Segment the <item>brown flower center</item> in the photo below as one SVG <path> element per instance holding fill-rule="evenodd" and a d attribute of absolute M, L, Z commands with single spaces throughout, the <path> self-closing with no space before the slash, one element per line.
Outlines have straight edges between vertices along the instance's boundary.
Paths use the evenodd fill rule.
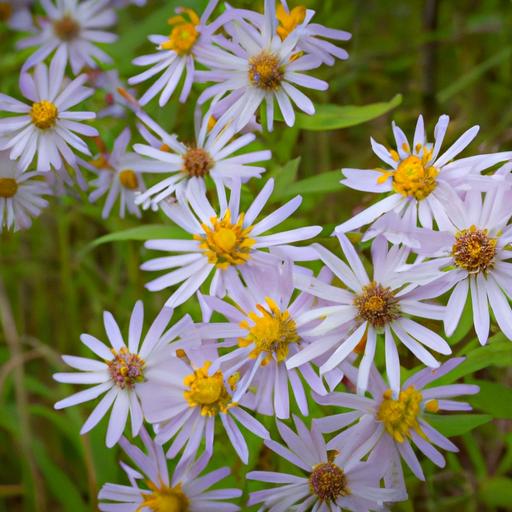
<path fill-rule="evenodd" d="M 400 310 L 398 305 L 398 301 L 389 287 L 383 287 L 380 283 L 371 282 L 363 288 L 362 292 L 354 298 L 354 304 L 358 310 L 360 318 L 370 323 L 374 328 L 382 328 L 387 324 L 397 319 L 400 315 Z"/>
<path fill-rule="evenodd" d="M 468 271 L 470 274 L 474 274 L 487 271 L 493 267 L 495 262 L 497 239 L 489 237 L 488 229 L 478 229 L 474 225 L 467 229 L 463 230 L 456 234 L 456 240 L 452 250 L 452 255 L 455 263 L 458 267 Z"/>
<path fill-rule="evenodd" d="M 9 20 L 11 18 L 12 14 L 12 6 L 7 2 L 0 2 L 0 21 L 5 22 Z"/>
<path fill-rule="evenodd" d="M 214 166 L 213 160 L 208 152 L 201 148 L 190 148 L 183 157 L 183 162 L 184 170 L 190 177 L 205 177 Z"/>
<path fill-rule="evenodd" d="M 284 70 L 277 55 L 268 51 L 264 51 L 259 54 L 251 58 L 249 64 L 249 77 L 250 83 L 256 87 L 265 91 L 274 91 L 279 89 L 284 78 Z"/>
<path fill-rule="evenodd" d="M 6 198 L 10 198 L 16 195 L 18 189 L 18 185 L 15 179 L 11 178 L 4 178 L 0 177 L 0 197 Z"/>
<path fill-rule="evenodd" d="M 136 384 L 144 381 L 144 375 L 145 361 L 136 354 L 131 353 L 124 347 L 118 351 L 112 350 L 114 357 L 112 360 L 108 362 L 109 371 L 112 379 L 116 385 L 123 389 L 127 388 L 130 389 Z"/>
<path fill-rule="evenodd" d="M 123 187 L 129 190 L 136 190 L 138 187 L 138 181 L 136 173 L 133 170 L 128 169 L 122 170 L 119 174 L 119 180 Z"/>
<path fill-rule="evenodd" d="M 59 20 L 55 21 L 53 26 L 54 32 L 57 37 L 63 41 L 68 42 L 76 38 L 79 34 L 81 29 L 79 24 L 70 15 L 66 15 Z"/>
<path fill-rule="evenodd" d="M 309 483 L 311 492 L 317 496 L 321 501 L 334 502 L 339 498 L 351 494 L 347 484 L 347 479 L 342 469 L 332 462 L 327 462 L 316 465 L 309 477 Z"/>

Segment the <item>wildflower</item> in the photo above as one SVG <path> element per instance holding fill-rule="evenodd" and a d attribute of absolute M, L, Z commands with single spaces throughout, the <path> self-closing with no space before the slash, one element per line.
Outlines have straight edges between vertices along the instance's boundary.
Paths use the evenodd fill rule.
<path fill-rule="evenodd" d="M 336 305 L 314 309 L 303 315 L 302 321 L 323 318 L 323 322 L 312 330 L 310 334 L 327 335 L 340 327 L 349 328 L 350 335 L 345 339 L 331 337 L 329 343 L 319 342 L 310 345 L 286 362 L 290 369 L 325 353 L 332 354 L 320 369 L 321 373 L 331 370 L 356 349 L 364 353 L 359 369 L 357 384 L 358 391 L 362 393 L 366 390 L 370 368 L 373 361 L 377 343 L 377 334 L 384 335 L 387 374 L 393 391 L 399 390 L 400 368 L 396 337 L 424 364 L 432 368 L 439 368 L 439 363 L 425 347 L 442 354 L 450 354 L 451 350 L 447 342 L 432 330 L 411 319 L 408 315 L 439 320 L 444 318 L 444 306 L 421 302 L 439 295 L 439 290 L 435 285 L 407 286 L 408 282 L 398 271 L 403 267 L 411 250 L 404 247 L 393 246 L 388 251 L 388 245 L 384 237 L 377 237 L 372 245 L 373 279 L 369 278 L 359 257 L 345 235 L 337 234 L 340 244 L 350 266 L 319 245 L 314 245 L 321 259 L 343 284 L 344 288 L 320 283 L 311 278 L 299 280 L 297 286 L 307 292 L 330 301 Z"/>
<path fill-rule="evenodd" d="M 17 166 L 16 162 L 10 160 L 9 155 L 7 151 L 0 151 L 0 233 L 4 230 L 15 230 L 26 229 L 30 227 L 32 222 L 31 218 L 38 216 L 49 203 L 42 197 L 51 193 L 50 189 L 41 178 L 42 173 L 32 172 L 22 172 Z"/>
<path fill-rule="evenodd" d="M 247 479 L 274 484 L 281 484 L 276 487 L 250 493 L 248 505 L 262 504 L 261 510 L 276 512 L 283 510 L 319 510 L 330 512 L 342 510 L 357 511 L 381 510 L 384 502 L 391 502 L 404 499 L 403 493 L 397 488 L 380 488 L 381 465 L 363 462 L 352 456 L 350 451 L 342 448 L 338 451 L 328 450 L 320 432 L 315 425 L 309 431 L 302 421 L 294 417 L 296 433 L 281 422 L 277 421 L 278 430 L 286 446 L 271 440 L 265 441 L 266 446 L 287 461 L 301 470 L 305 476 L 298 476 L 290 474 L 266 471 L 252 471 L 247 474 Z"/>
<path fill-rule="evenodd" d="M 299 228 L 269 235 L 263 234 L 276 227 L 294 213 L 301 204 L 302 199 L 299 195 L 256 223 L 257 218 L 268 201 L 274 186 L 273 180 L 269 180 L 245 212 L 240 212 L 240 181 L 233 181 L 229 203 L 223 188 L 218 190 L 220 211 L 216 212 L 208 201 L 204 187 L 197 181 L 190 182 L 186 196 L 171 204 L 162 203 L 162 212 L 192 236 L 187 240 L 153 240 L 146 242 L 145 248 L 179 254 L 173 256 L 154 259 L 142 264 L 141 269 L 150 271 L 175 269 L 150 282 L 145 286 L 151 291 L 158 291 L 182 283 L 166 302 L 168 306 L 180 305 L 193 295 L 213 272 L 209 294 L 222 297 L 230 283 L 238 279 L 238 270 L 243 275 L 244 269 L 255 266 L 273 266 L 279 258 L 262 250 L 269 249 L 286 253 L 296 260 L 311 258 L 313 253 L 309 248 L 288 247 L 292 243 L 309 239 L 317 235 L 322 230 L 318 226 Z"/>
<path fill-rule="evenodd" d="M 445 463 L 444 457 L 434 446 L 453 452 L 459 451 L 455 445 L 429 424 L 429 418 L 440 411 L 470 411 L 471 407 L 468 403 L 451 400 L 460 395 L 471 395 L 479 392 L 479 386 L 460 384 L 426 387 L 432 382 L 449 373 L 463 362 L 465 358 L 452 358 L 435 370 L 425 368 L 415 373 L 396 391 L 388 388 L 377 370 L 372 368 L 369 390 L 372 397 L 360 396 L 349 393 L 335 393 L 325 396 L 316 396 L 316 401 L 322 405 L 336 406 L 350 409 L 352 411 L 313 420 L 322 433 L 335 432 L 351 424 L 351 426 L 332 438 L 326 446 L 330 449 L 342 449 L 347 446 L 358 447 L 358 451 L 361 456 L 370 451 L 369 461 L 382 462 L 402 458 L 417 477 L 424 481 L 424 474 L 412 447 L 414 445 L 437 466 L 444 467 Z M 351 375 L 347 368 L 348 379 L 356 378 L 355 371 Z"/>
<path fill-rule="evenodd" d="M 140 144 L 133 146 L 136 152 L 152 159 L 158 167 L 158 172 L 170 175 L 138 196 L 135 202 L 146 207 L 152 206 L 156 208 L 159 203 L 175 193 L 178 188 L 187 186 L 191 180 L 202 180 L 210 175 L 217 187 L 230 186 L 233 179 L 240 179 L 244 182 L 253 177 L 259 178 L 266 169 L 251 164 L 271 158 L 271 151 L 258 151 L 235 155 L 233 154 L 255 140 L 255 135 L 249 133 L 236 138 L 232 130 L 226 130 L 222 133 L 214 136 L 208 134 L 209 113 L 196 127 L 196 142 L 191 145 L 186 145 L 180 142 L 175 138 L 170 142 L 168 134 L 143 113 L 139 113 L 140 119 L 153 129 L 161 141 L 158 147 Z"/>
<path fill-rule="evenodd" d="M 83 373 L 56 373 L 53 378 L 59 382 L 82 384 L 95 384 L 92 388 L 81 391 L 55 404 L 57 410 L 88 401 L 104 395 L 82 427 L 81 434 L 85 434 L 95 427 L 113 405 L 106 437 L 106 447 L 111 447 L 117 443 L 124 431 L 128 416 L 131 417 L 132 434 L 136 436 L 142 427 L 143 417 L 139 394 L 139 389 L 142 384 L 151 380 L 157 373 L 155 366 L 165 355 L 168 351 L 174 352 L 180 345 L 182 336 L 186 335 L 186 343 L 194 347 L 200 343 L 195 333 L 191 319 L 187 315 L 164 333 L 173 313 L 173 309 L 163 308 L 152 324 L 141 343 L 144 312 L 142 302 L 138 301 L 132 311 L 129 328 L 128 343 L 125 343 L 119 327 L 114 318 L 109 312 L 104 312 L 104 322 L 106 333 L 112 348 L 108 348 L 103 342 L 88 334 L 82 334 L 81 342 L 103 360 L 99 361 L 75 356 L 63 356 L 64 362 Z"/>
<path fill-rule="evenodd" d="M 55 51 L 62 52 L 64 61 L 69 63 L 75 76 L 85 67 L 96 68 L 95 59 L 103 63 L 111 63 L 110 57 L 93 43 L 113 43 L 117 37 L 104 29 L 114 24 L 116 20 L 115 11 L 109 7 L 110 0 L 59 0 L 55 3 L 51 0 L 41 2 L 47 16 L 39 19 L 39 29 L 38 33 L 20 41 L 17 47 L 22 48 L 37 47 L 36 51 L 28 58 L 23 67 L 23 72 L 43 61 Z"/>
<path fill-rule="evenodd" d="M 90 156 L 89 148 L 76 134 L 88 136 L 98 136 L 97 130 L 78 121 L 95 119 L 95 113 L 85 111 L 80 112 L 68 110 L 90 96 L 94 91 L 82 86 L 87 79 L 86 75 L 81 75 L 68 84 L 64 80 L 65 58 L 63 51 L 59 50 L 53 59 L 49 68 L 43 64 L 37 65 L 34 74 L 21 73 L 19 83 L 21 92 L 30 101 L 29 105 L 0 93 L 0 111 L 12 112 L 19 115 L 3 118 L 0 124 L 0 136 L 5 139 L 0 144 L 0 150 L 11 149 L 10 159 L 19 159 L 19 165 L 22 170 L 26 170 L 37 155 L 37 171 L 48 171 L 51 167 L 59 170 L 65 161 L 72 166 L 77 165 L 73 149 Z"/>
<path fill-rule="evenodd" d="M 99 492 L 99 510 L 106 512 L 114 510 L 121 512 L 148 511 L 168 512 L 205 511 L 233 512 L 240 509 L 236 505 L 224 501 L 241 496 L 242 492 L 237 489 L 221 489 L 212 491 L 208 489 L 230 474 L 228 467 L 221 468 L 201 476 L 208 463 L 208 459 L 205 455 L 195 461 L 191 459 L 175 468 L 173 473 L 169 474 L 166 458 L 161 447 L 152 440 L 145 429 L 141 429 L 141 437 L 146 453 L 122 437 L 120 444 L 124 451 L 135 464 L 138 471 L 122 463 L 131 485 L 105 484 Z M 138 480 L 144 480 L 144 484 L 140 487 Z"/>
<path fill-rule="evenodd" d="M 201 81 L 218 82 L 207 88 L 198 99 L 201 104 L 214 97 L 228 96 L 233 103 L 217 122 L 218 131 L 227 124 L 232 124 L 236 132 L 247 125 L 262 103 L 266 102 L 267 128 L 272 131 L 274 116 L 274 99 L 277 103 L 287 125 L 294 126 L 295 114 L 292 102 L 301 110 L 312 116 L 316 111 L 311 100 L 294 85 L 325 91 L 328 87 L 327 83 L 307 75 L 302 72 L 319 67 L 321 63 L 317 58 L 310 55 L 302 55 L 297 47 L 298 37 L 295 33 L 284 41 L 277 35 L 277 20 L 275 10 L 275 0 L 265 0 L 265 15 L 257 27 L 252 27 L 237 17 L 233 23 L 233 41 L 224 48 L 214 47 L 202 48 L 198 54 L 202 62 L 211 69 L 200 73 Z"/>
<path fill-rule="evenodd" d="M 0 23 L 5 23 L 10 29 L 21 31 L 33 30 L 33 20 L 30 8 L 33 0 L 9 0 L 7 1 L 0 1 Z"/>

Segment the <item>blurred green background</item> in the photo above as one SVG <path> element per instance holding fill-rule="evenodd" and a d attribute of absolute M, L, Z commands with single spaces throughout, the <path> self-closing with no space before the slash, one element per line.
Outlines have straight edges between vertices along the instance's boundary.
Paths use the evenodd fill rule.
<path fill-rule="evenodd" d="M 153 317 L 167 298 L 166 293 L 151 294 L 143 288 L 149 278 L 138 266 L 149 257 L 141 241 L 128 240 L 91 246 L 92 241 L 110 233 L 141 226 L 136 218 L 101 220 L 101 204 L 89 205 L 86 194 L 76 191 L 73 197 L 51 198 L 51 205 L 28 232 L 0 234 L 0 511 L 96 511 L 95 496 L 104 482 L 127 483 L 118 465 L 119 449 L 107 450 L 104 445 L 105 421 L 88 436 L 79 437 L 79 429 L 92 407 L 91 403 L 56 413 L 53 403 L 79 389 L 53 382 L 51 374 L 64 368 L 58 356 L 62 353 L 87 355 L 78 340 L 82 331 L 104 338 L 101 316 L 103 309 L 111 310 L 125 329 L 133 305 L 138 298 L 144 299 L 147 320 Z M 395 119 L 407 133 L 412 133 L 418 113 L 424 113 L 430 136 L 438 116 L 446 112 L 452 118 L 445 147 L 470 126 L 480 124 L 481 132 L 466 154 L 512 149 L 512 3 L 505 0 L 420 1 L 416 0 L 311 0 L 303 3 L 317 10 L 317 22 L 353 32 L 353 40 L 345 44 L 351 59 L 314 73 L 331 83 L 328 93 L 312 94 L 316 102 L 342 106 L 394 102 L 370 108 L 367 117 L 381 116 L 359 125 L 363 111 L 343 108 L 335 112 L 335 126 L 356 125 L 324 131 L 278 126 L 273 134 L 262 134 L 255 145 L 272 149 L 274 156 L 268 171 L 277 179 L 274 207 L 297 191 L 305 192 L 304 205 L 288 225 L 324 224 L 323 241 L 335 251 L 335 245 L 328 238 L 331 228 L 376 197 L 338 187 L 339 171 L 342 166 L 368 168 L 379 165 L 369 146 L 370 135 L 388 145 L 391 141 L 390 120 Z M 479 415 L 471 425 L 449 426 L 462 453 L 448 456 L 448 465 L 443 471 L 425 462 L 426 484 L 408 477 L 409 501 L 394 508 L 400 511 L 461 511 L 512 510 L 512 373 L 510 344 L 496 333 L 492 350 L 473 353 L 472 360 L 478 372 L 465 379 L 483 381 L 482 394 L 472 400 Z M 179 4 L 201 9 L 207 2 L 198 0 L 149 0 L 146 8 L 125 8 L 119 12 L 118 42 L 107 48 L 124 79 L 139 71 L 130 63 L 135 56 L 152 51 L 146 35 L 169 31 L 165 21 Z M 225 444 L 220 442 L 212 466 L 230 465 L 234 471 L 228 482 L 248 490 L 244 476 L 248 468 L 285 469 L 250 433 L 251 467 L 244 468 Z M 14 50 L 17 36 L 0 24 L 0 91 L 19 97 L 17 83 L 19 68 L 28 54 Z M 169 131 L 176 131 L 185 140 L 192 140 L 192 115 L 196 94 L 184 106 L 173 101 L 164 109 L 158 109 L 153 101 L 147 110 Z M 469 321 L 454 337 L 455 353 L 467 353 L 476 348 Z M 133 118 L 96 123 L 107 146 Z M 234 0 L 233 5 L 261 9 L 262 1 Z M 179 309 L 200 319 L 197 306 L 193 301 Z M 145 213 L 143 223 L 156 224 L 164 221 L 158 214 Z M 94 111 L 102 107 L 103 98 L 98 94 L 86 104 Z M 262 184 L 251 182 L 246 192 L 249 198 Z M 311 128 L 311 122 L 303 119 L 303 128 Z"/>

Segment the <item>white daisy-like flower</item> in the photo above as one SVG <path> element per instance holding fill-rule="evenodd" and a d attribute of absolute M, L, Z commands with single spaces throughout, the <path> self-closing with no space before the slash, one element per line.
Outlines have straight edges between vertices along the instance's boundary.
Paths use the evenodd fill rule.
<path fill-rule="evenodd" d="M 187 315 L 165 331 L 173 314 L 173 310 L 164 307 L 153 322 L 141 343 L 144 313 L 142 301 L 138 301 L 133 310 L 129 326 L 128 343 L 125 342 L 119 327 L 111 313 L 104 312 L 104 324 L 107 336 L 112 348 L 107 347 L 103 342 L 88 334 L 82 334 L 81 339 L 82 343 L 102 359 L 101 361 L 77 356 L 63 356 L 64 362 L 80 372 L 54 374 L 54 379 L 59 382 L 78 384 L 94 384 L 91 388 L 79 392 L 54 404 L 57 410 L 96 399 L 99 395 L 104 395 L 82 427 L 81 434 L 85 434 L 95 427 L 112 406 L 106 438 L 106 446 L 111 447 L 117 443 L 124 431 L 129 415 L 133 437 L 138 434 L 143 424 L 143 415 L 139 395 L 139 386 L 158 375 L 157 364 L 169 351 L 173 352 L 184 342 L 189 346 L 198 346 L 200 341 L 196 334 L 192 320 Z"/>
<path fill-rule="evenodd" d="M 177 87 L 183 75 L 186 75 L 182 90 L 179 98 L 180 102 L 185 102 L 196 79 L 195 63 L 200 50 L 210 48 L 212 44 L 212 36 L 218 28 L 223 25 L 223 15 L 211 24 L 207 24 L 208 20 L 218 3 L 218 0 L 210 0 L 201 17 L 191 8 L 176 8 L 176 16 L 171 17 L 168 22 L 172 27 L 171 33 L 167 36 L 161 35 L 149 35 L 149 40 L 157 46 L 157 53 L 138 57 L 132 62 L 139 66 L 151 66 L 149 69 L 129 79 L 129 84 L 133 85 L 141 83 L 159 74 L 160 76 L 140 99 L 141 104 L 145 105 L 161 92 L 158 105 L 163 106 L 167 103 Z"/>
<path fill-rule="evenodd" d="M 19 160 L 20 169 L 26 170 L 37 155 L 37 171 L 49 171 L 51 167 L 59 170 L 65 161 L 72 166 L 77 165 L 73 149 L 90 156 L 89 148 L 78 135 L 93 136 L 99 135 L 97 130 L 80 122 L 84 120 L 90 120 L 96 117 L 93 112 L 70 111 L 70 108 L 81 102 L 92 94 L 92 90 L 83 86 L 87 79 L 86 75 L 79 76 L 70 83 L 64 80 L 64 72 L 66 64 L 64 52 L 59 49 L 48 68 L 45 64 L 38 64 L 33 74 L 21 73 L 19 85 L 22 94 L 33 103 L 28 105 L 4 94 L 0 94 L 0 110 L 18 115 L 2 118 L 0 125 L 0 135 L 4 140 L 0 145 L 0 150 L 11 149 L 10 155 L 11 159 Z"/>
<path fill-rule="evenodd" d="M 140 112 L 138 117 L 157 135 L 157 139 L 149 138 L 150 145 L 136 144 L 133 149 L 138 153 L 152 159 L 158 167 L 158 173 L 170 175 L 139 195 L 136 200 L 137 204 L 142 204 L 144 208 L 152 207 L 157 210 L 159 203 L 173 194 L 181 187 L 187 187 L 191 180 L 201 180 L 210 175 L 217 187 L 230 186 L 234 178 L 245 182 L 252 177 L 260 178 L 265 169 L 251 164 L 271 159 L 271 152 L 267 150 L 250 152 L 242 154 L 234 154 L 255 140 L 257 136 L 248 133 L 237 138 L 231 129 L 227 129 L 216 135 L 209 134 L 210 118 L 210 113 L 207 113 L 203 120 L 196 119 L 196 142 L 191 145 L 186 145 L 180 142 L 176 136 L 168 134 L 144 113 Z M 143 136 L 148 132 L 142 131 Z"/>
<path fill-rule="evenodd" d="M 435 222 L 442 230 L 446 217 L 446 208 L 454 194 L 461 193 L 468 189 L 467 179 L 470 174 L 480 172 L 512 157 L 512 152 L 480 155 L 454 160 L 475 138 L 479 130 L 478 126 L 472 127 L 456 140 L 445 152 L 441 153 L 441 147 L 448 127 L 449 117 L 445 115 L 440 117 L 434 131 L 434 143 L 428 143 L 426 138 L 423 117 L 419 115 L 412 143 L 412 146 L 403 131 L 394 122 L 392 126 L 397 149 L 388 149 L 371 139 L 372 150 L 389 168 L 371 170 L 353 169 L 342 169 L 345 178 L 340 182 L 352 189 L 375 193 L 390 193 L 389 195 L 337 227 L 337 232 L 349 232 L 371 223 L 387 212 L 396 212 L 412 230 L 418 224 L 426 228 L 432 228 Z M 377 233 L 374 228 L 365 240 Z M 387 232 L 382 231 L 385 237 Z"/>
<path fill-rule="evenodd" d="M 18 42 L 18 48 L 38 47 L 36 51 L 28 58 L 23 67 L 24 71 L 43 61 L 56 50 L 62 50 L 65 62 L 69 62 L 72 70 L 76 76 L 84 67 L 97 68 L 96 60 L 105 63 L 111 63 L 111 58 L 94 43 L 112 43 L 118 37 L 104 29 L 113 25 L 116 21 L 115 11 L 109 7 L 110 0 L 50 0 L 41 0 L 41 4 L 46 13 L 46 18 L 39 18 L 40 27 L 38 33 Z"/>
<path fill-rule="evenodd" d="M 310 431 L 301 420 L 294 416 L 296 433 L 278 420 L 277 425 L 280 435 L 285 442 L 286 446 L 272 440 L 265 441 L 266 446 L 286 461 L 301 470 L 303 475 L 266 471 L 252 471 L 247 474 L 247 479 L 279 485 L 250 493 L 248 505 L 261 504 L 260 511 L 277 512 L 292 511 L 339 512 L 343 511 L 360 512 L 384 510 L 385 503 L 406 499 L 401 489 L 380 486 L 383 464 L 363 462 L 344 446 L 338 451 L 329 451 L 319 430 L 314 424 Z"/>
<path fill-rule="evenodd" d="M 86 167 L 90 170 L 97 173 L 98 177 L 89 184 L 96 189 L 89 196 L 89 201 L 94 202 L 103 196 L 107 196 L 102 213 L 102 218 L 108 218 L 117 199 L 120 198 L 119 214 L 122 219 L 127 212 L 140 218 L 141 213 L 136 203 L 137 194 L 146 190 L 142 175 L 142 171 L 152 171 L 155 167 L 152 162 L 132 152 L 128 151 L 131 135 L 129 128 L 125 128 L 116 140 L 111 153 L 102 153 Z"/>
<path fill-rule="evenodd" d="M 340 328 L 349 328 L 347 338 L 331 337 L 329 343 L 319 341 L 306 347 L 287 361 L 287 366 L 292 369 L 326 352 L 331 355 L 320 368 L 321 373 L 331 370 L 347 358 L 356 348 L 364 353 L 359 368 L 357 383 L 358 392 L 362 393 L 366 390 L 370 370 L 375 354 L 378 336 L 384 338 L 387 374 L 392 390 L 398 390 L 400 385 L 400 366 L 396 338 L 424 364 L 435 369 L 440 364 L 427 349 L 446 355 L 451 353 L 451 349 L 443 338 L 430 329 L 413 320 L 410 316 L 430 319 L 443 320 L 445 310 L 443 306 L 421 301 L 437 297 L 440 293 L 439 287 L 433 284 L 424 286 L 410 285 L 410 281 L 399 272 L 405 265 L 410 252 L 409 248 L 393 246 L 388 250 L 388 242 L 382 237 L 377 237 L 372 245 L 373 279 L 370 279 L 356 251 L 344 234 L 337 235 L 348 265 L 318 244 L 314 245 L 321 259 L 342 283 L 344 287 L 328 285 L 310 277 L 296 274 L 296 284 L 298 288 L 336 304 L 315 309 L 304 314 L 302 320 L 323 319 L 322 323 L 313 329 L 310 334 L 327 335 Z"/>
<path fill-rule="evenodd" d="M 0 1 L 0 24 L 6 23 L 9 28 L 20 31 L 27 31 L 33 29 L 33 20 L 30 7 L 33 3 L 33 0 L 10 0 L 6 1 Z"/>
<path fill-rule="evenodd" d="M 51 190 L 44 181 L 42 173 L 32 172 L 22 172 L 18 167 L 15 161 L 11 160 L 7 151 L 0 151 L 0 233 L 4 230 L 11 230 L 15 231 L 30 228 L 33 218 L 39 216 L 41 212 L 49 203 L 42 196 L 51 194 Z"/>
<path fill-rule="evenodd" d="M 123 437 L 120 441 L 120 445 L 136 466 L 138 471 L 123 463 L 121 465 L 130 481 L 130 485 L 123 485 L 108 483 L 103 486 L 98 495 L 100 501 L 98 508 L 102 512 L 236 512 L 240 507 L 225 501 L 242 495 L 239 489 L 223 489 L 207 490 L 229 475 L 230 471 L 226 466 L 201 476 L 209 461 L 207 454 L 196 460 L 190 459 L 176 467 L 171 476 L 162 448 L 152 440 L 146 430 L 142 429 L 140 434 L 146 453 L 130 443 Z"/>
<path fill-rule="evenodd" d="M 481 344 L 485 344 L 488 339 L 490 327 L 490 315 L 489 306 L 500 329 L 512 341 L 512 311 L 509 302 L 512 298 L 512 262 L 508 261 L 512 258 L 511 245 L 512 241 L 511 208 L 512 192 L 509 185 L 497 182 L 497 186 L 485 194 L 475 190 L 469 191 L 463 201 L 454 198 L 446 208 L 450 222 L 444 226 L 444 231 L 440 233 L 424 233 L 423 238 L 423 247 L 436 247 L 436 256 L 429 261 L 413 266 L 407 273 L 426 283 L 437 282 L 445 283 L 447 289 L 453 289 L 447 304 L 444 320 L 447 335 L 453 334 L 459 322 L 469 294 L 470 295 L 475 331 Z"/>
<path fill-rule="evenodd" d="M 178 201 L 171 204 L 165 202 L 160 205 L 167 216 L 191 235 L 190 239 L 171 240 L 167 239 L 146 241 L 145 248 L 178 254 L 154 259 L 142 264 L 141 269 L 150 271 L 172 270 L 145 285 L 150 291 L 158 291 L 182 283 L 167 301 L 167 305 L 174 307 L 180 305 L 192 296 L 213 272 L 209 295 L 223 297 L 231 283 L 239 279 L 238 271 L 243 275 L 245 267 L 254 266 L 258 267 L 273 266 L 281 259 L 275 255 L 266 251 L 270 249 L 289 256 L 296 261 L 315 258 L 316 253 L 307 247 L 294 247 L 289 244 L 310 239 L 322 231 L 320 226 L 304 227 L 267 235 L 263 234 L 278 226 L 295 212 L 303 200 L 299 195 L 256 223 L 257 218 L 267 203 L 274 187 L 274 181 L 269 179 L 246 212 L 240 212 L 240 182 L 233 182 L 229 203 L 224 188 L 218 190 L 220 211 L 216 212 L 209 202 L 204 185 L 198 181 L 192 181 L 187 189 L 186 197 L 178 197 Z"/>
<path fill-rule="evenodd" d="M 202 61 L 211 70 L 199 72 L 203 82 L 217 82 L 205 90 L 200 97 L 199 102 L 201 104 L 212 98 L 227 95 L 234 102 L 218 121 L 216 130 L 231 122 L 237 132 L 247 125 L 262 103 L 266 102 L 268 130 L 272 130 L 274 117 L 274 101 L 278 103 L 280 110 L 287 125 L 292 126 L 295 121 L 295 114 L 292 102 L 301 110 L 311 115 L 316 112 L 311 100 L 295 86 L 325 91 L 328 87 L 327 82 L 308 76 L 302 72 L 320 67 L 322 61 L 311 55 L 302 55 L 298 47 L 298 35 L 294 33 L 282 41 L 277 32 L 277 21 L 275 9 L 275 0 L 265 0 L 265 15 L 256 28 L 239 17 L 231 22 L 233 39 L 229 44 L 221 41 L 225 49 L 215 47 L 201 48 L 198 54 Z"/>

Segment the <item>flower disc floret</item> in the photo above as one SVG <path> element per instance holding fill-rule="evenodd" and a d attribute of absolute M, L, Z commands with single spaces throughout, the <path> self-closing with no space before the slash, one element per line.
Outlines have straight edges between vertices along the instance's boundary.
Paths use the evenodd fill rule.
<path fill-rule="evenodd" d="M 289 345 L 300 341 L 295 322 L 291 317 L 288 310 L 282 311 L 271 298 L 265 297 L 266 306 L 259 304 L 256 306 L 261 315 L 259 315 L 255 312 L 250 312 L 248 316 L 255 323 L 252 326 L 245 320 L 240 323 L 241 327 L 249 331 L 246 337 L 239 339 L 239 345 L 243 347 L 254 344 L 255 348 L 251 354 L 252 359 L 258 357 L 262 352 L 267 354 L 264 362 L 268 363 L 274 353 L 278 362 L 282 362 L 287 359 L 289 351 Z"/>
<path fill-rule="evenodd" d="M 12 178 L 6 178 L 0 177 L 0 198 L 10 198 L 15 196 L 18 190 L 18 185 L 16 180 Z"/>
<path fill-rule="evenodd" d="M 70 15 L 66 15 L 60 19 L 54 22 L 53 29 L 56 36 L 60 39 L 65 42 L 69 42 L 75 39 L 79 36 L 81 29 L 80 24 L 74 19 Z"/>
<path fill-rule="evenodd" d="M 158 487 L 152 482 L 148 482 L 148 485 L 152 491 L 150 494 L 143 492 L 141 494 L 143 501 L 136 510 L 136 512 L 141 512 L 148 509 L 154 512 L 187 512 L 190 510 L 189 505 L 189 500 L 182 489 L 181 482 L 172 488 L 166 485 L 162 484 Z"/>
<path fill-rule="evenodd" d="M 180 56 L 182 56 L 190 54 L 199 37 L 200 34 L 197 29 L 200 22 L 198 15 L 191 9 L 183 9 L 182 12 L 188 16 L 180 15 L 171 17 L 167 22 L 173 27 L 168 39 L 160 45 L 162 49 L 174 51 Z"/>
<path fill-rule="evenodd" d="M 296 27 L 304 22 L 307 11 L 306 7 L 301 5 L 295 7 L 288 12 L 281 3 L 276 8 L 276 16 L 279 23 L 277 29 L 277 33 L 283 42 Z"/>
<path fill-rule="evenodd" d="M 275 91 L 281 87 L 281 84 L 284 78 L 284 70 L 279 58 L 276 54 L 275 54 L 266 50 L 251 58 L 249 62 L 249 80 L 252 85 L 267 92 Z"/>
<path fill-rule="evenodd" d="M 184 378 L 184 385 L 188 388 L 184 393 L 185 398 L 191 407 L 200 407 L 202 416 L 214 416 L 219 413 L 226 413 L 229 409 L 235 405 L 232 401 L 231 395 L 226 388 L 223 374 L 220 370 L 209 376 L 210 361 L 206 361 L 202 367 L 197 369 L 191 374 Z M 239 376 L 236 374 L 228 381 L 234 390 Z"/>
<path fill-rule="evenodd" d="M 350 491 L 347 484 L 347 479 L 342 469 L 332 462 L 327 462 L 316 465 L 309 477 L 309 483 L 311 491 L 314 494 L 322 501 L 327 502 L 334 502 L 339 498 L 349 495 Z"/>
<path fill-rule="evenodd" d="M 215 217 L 210 218 L 211 227 L 205 224 L 200 225 L 204 231 L 204 235 L 194 235 L 194 239 L 200 241 L 200 246 L 204 251 L 210 263 L 221 269 L 225 269 L 232 265 L 241 265 L 247 262 L 250 258 L 251 247 L 255 244 L 255 240 L 249 237 L 252 230 L 252 226 L 245 228 L 243 227 L 244 214 L 241 214 L 234 225 L 231 221 L 231 213 L 229 208 L 222 219 Z"/>
<path fill-rule="evenodd" d="M 50 101 L 46 100 L 43 100 L 39 102 L 33 103 L 30 113 L 33 124 L 39 129 L 44 130 L 51 128 L 55 125 L 58 117 L 58 109 L 56 105 Z"/>
<path fill-rule="evenodd" d="M 360 318 L 370 323 L 374 328 L 381 329 L 387 324 L 397 319 L 400 315 L 400 311 L 398 301 L 393 292 L 389 287 L 385 287 L 374 281 L 363 287 L 362 292 L 354 298 L 354 302 L 359 314 Z"/>
<path fill-rule="evenodd" d="M 417 200 L 422 200 L 429 196 L 435 189 L 437 185 L 436 179 L 439 172 L 436 168 L 428 165 L 425 157 L 421 158 L 417 156 L 411 155 L 400 162 L 396 170 L 393 174 L 393 189 L 398 193 L 406 197 L 413 197 Z"/>
<path fill-rule="evenodd" d="M 129 352 L 127 348 L 123 347 L 118 351 L 112 350 L 114 357 L 108 364 L 110 375 L 115 384 L 122 389 L 131 389 L 138 383 L 144 382 L 144 374 L 145 362 L 139 355 Z"/>
<path fill-rule="evenodd" d="M 456 265 L 472 274 L 476 274 L 482 272 L 486 272 L 494 266 L 496 254 L 497 239 L 490 237 L 487 229 L 479 229 L 473 225 L 468 229 L 464 229 L 456 234 L 456 240 L 452 249 L 452 256 Z"/>
<path fill-rule="evenodd" d="M 191 177 L 203 177 L 207 175 L 214 166 L 214 161 L 208 152 L 201 148 L 191 148 L 183 155 L 183 169 L 185 173 Z"/>
<path fill-rule="evenodd" d="M 119 181 L 123 187 L 129 190 L 137 190 L 139 185 L 136 173 L 130 169 L 124 169 L 119 174 Z"/>

